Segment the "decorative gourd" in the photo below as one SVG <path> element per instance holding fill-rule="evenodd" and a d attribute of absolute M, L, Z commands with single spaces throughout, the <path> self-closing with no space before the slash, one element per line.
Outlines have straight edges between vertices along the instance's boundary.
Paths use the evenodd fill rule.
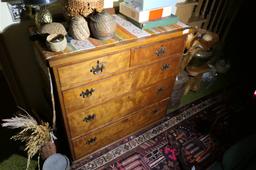
<path fill-rule="evenodd" d="M 70 26 L 69 30 L 69 34 L 75 39 L 80 40 L 86 40 L 90 35 L 90 33 L 87 22 L 84 18 L 85 17 L 79 16 L 74 16 L 76 17 L 72 17 Z"/>
<path fill-rule="evenodd" d="M 35 14 L 35 22 L 39 24 L 40 25 L 52 23 L 52 16 L 49 10 L 45 8 L 42 8 L 40 11 Z"/>
<path fill-rule="evenodd" d="M 41 34 L 47 34 L 45 33 L 52 34 L 59 34 L 66 35 L 67 33 L 66 29 L 65 28 L 61 23 L 54 22 L 52 23 L 46 24 L 41 27 Z"/>
<path fill-rule="evenodd" d="M 97 12 L 91 15 L 90 15 L 89 19 L 90 17 L 89 25 L 91 33 L 95 38 L 103 40 L 107 39 L 112 38 L 113 35 L 116 29 L 116 23 L 113 17 L 113 16 L 108 13 L 104 11 L 102 12 Z"/>

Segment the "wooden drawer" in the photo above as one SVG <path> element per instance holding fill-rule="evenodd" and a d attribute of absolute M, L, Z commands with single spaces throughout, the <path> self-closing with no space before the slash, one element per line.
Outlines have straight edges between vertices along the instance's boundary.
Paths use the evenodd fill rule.
<path fill-rule="evenodd" d="M 58 70 L 59 77 L 62 90 L 63 90 L 76 86 L 90 82 L 107 76 L 111 74 L 112 73 L 125 70 L 129 67 L 130 57 L 130 50 L 126 50 L 119 53 L 114 54 L 99 58 L 79 63 L 61 67 Z"/>
<path fill-rule="evenodd" d="M 79 109 L 91 107 L 121 95 L 137 89 L 146 87 L 156 83 L 164 79 L 172 77 L 176 74 L 180 58 L 177 56 L 173 56 L 168 58 L 157 63 L 152 64 L 118 75 L 96 82 L 92 84 L 83 86 L 78 88 L 67 90 L 63 92 L 63 96 L 66 110 L 68 113 Z"/>
<path fill-rule="evenodd" d="M 76 159 L 78 159 L 97 150 L 98 149 L 103 147 L 113 142 L 122 138 L 139 130 L 144 128 L 160 119 L 165 115 L 167 103 L 168 103 L 168 100 L 165 100 L 161 102 L 153 105 L 145 109 L 139 111 L 115 123 L 100 129 L 91 133 L 86 136 L 84 136 L 72 141 L 74 150 L 75 158 Z"/>
<path fill-rule="evenodd" d="M 63 93 L 63 97 L 66 111 L 69 113 L 78 109 L 87 108 L 98 104 L 108 100 L 117 96 L 119 96 L 130 91 L 131 90 L 132 80 L 130 72 L 125 72 L 125 73 L 105 79 L 101 81 L 90 84 L 80 87 L 64 91 Z"/>
<path fill-rule="evenodd" d="M 164 41 L 155 43 L 144 46 L 139 47 L 132 50 L 131 62 L 131 66 L 143 64 L 155 61 L 161 59 L 165 57 L 168 57 L 173 54 L 178 54 L 176 53 L 182 54 L 184 47 L 185 40 L 184 37 L 178 37 L 180 38 Z"/>
<path fill-rule="evenodd" d="M 110 101 L 83 111 L 76 111 L 68 114 L 67 117 L 71 134 L 71 137 L 76 137 L 80 135 L 83 135 L 91 130 L 99 127 L 107 123 L 120 119 L 124 116 L 137 110 L 140 108 L 150 105 L 154 103 L 162 100 L 166 98 L 170 95 L 172 88 L 173 82 L 173 78 L 168 79 L 164 80 L 159 83 L 147 88 L 143 89 L 137 91 L 124 96 L 123 97 L 114 99 Z"/>
<path fill-rule="evenodd" d="M 133 83 L 133 87 L 135 88 L 139 88 L 144 87 L 148 85 L 153 84 L 161 80 L 165 79 L 169 77 L 173 77 L 177 74 L 180 63 L 180 59 L 179 55 L 174 55 L 170 57 L 169 57 L 166 59 L 159 62 L 148 65 L 149 66 L 142 67 L 133 71 L 133 76 L 134 78 Z"/>

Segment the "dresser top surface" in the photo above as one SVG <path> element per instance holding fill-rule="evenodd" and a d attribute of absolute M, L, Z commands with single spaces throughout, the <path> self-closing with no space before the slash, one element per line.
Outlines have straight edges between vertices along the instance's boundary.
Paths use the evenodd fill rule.
<path fill-rule="evenodd" d="M 163 35 L 167 33 L 173 34 L 171 37 L 181 36 L 190 32 L 190 26 L 187 25 L 179 21 L 175 24 L 143 30 L 137 27 L 130 22 L 123 18 L 119 15 L 113 15 L 115 20 L 117 24 L 117 27 L 113 37 L 107 40 L 101 40 L 89 37 L 86 41 L 81 41 L 73 39 L 70 37 L 67 38 L 68 44 L 67 42 L 67 47 L 64 51 L 60 52 L 52 52 L 38 43 L 36 43 L 36 47 L 40 52 L 42 57 L 46 60 L 54 60 L 64 58 L 64 57 L 77 54 L 91 51 L 106 47 L 119 45 L 120 44 L 124 44 L 135 41 L 147 39 L 154 36 L 159 35 Z"/>

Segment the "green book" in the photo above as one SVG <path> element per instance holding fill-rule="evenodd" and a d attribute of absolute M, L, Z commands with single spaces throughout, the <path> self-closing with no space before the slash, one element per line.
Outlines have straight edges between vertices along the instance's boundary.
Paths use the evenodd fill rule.
<path fill-rule="evenodd" d="M 148 29 L 161 26 L 165 26 L 173 24 L 176 24 L 178 21 L 179 20 L 177 16 L 173 15 L 166 17 L 164 17 L 164 18 L 153 21 L 146 22 L 142 23 L 138 23 L 138 22 L 130 18 L 126 17 L 127 19 L 135 25 L 142 29 Z"/>

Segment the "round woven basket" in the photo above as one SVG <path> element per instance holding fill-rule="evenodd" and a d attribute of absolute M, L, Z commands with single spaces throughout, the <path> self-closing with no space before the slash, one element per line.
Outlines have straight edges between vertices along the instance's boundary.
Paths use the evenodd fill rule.
<path fill-rule="evenodd" d="M 49 35 L 48 35 L 46 39 L 46 43 L 50 50 L 55 52 L 59 52 L 65 50 L 65 49 L 67 46 L 67 40 L 65 36 L 60 34 L 51 34 Z M 53 41 L 54 39 L 58 37 L 59 36 L 60 36 L 62 37 L 63 38 L 57 41 Z"/>
<path fill-rule="evenodd" d="M 68 16 L 77 16 L 81 15 L 85 17 L 86 17 L 90 14 L 95 10 L 98 12 L 101 12 L 103 10 L 104 0 L 67 0 L 65 6 L 67 13 Z"/>

